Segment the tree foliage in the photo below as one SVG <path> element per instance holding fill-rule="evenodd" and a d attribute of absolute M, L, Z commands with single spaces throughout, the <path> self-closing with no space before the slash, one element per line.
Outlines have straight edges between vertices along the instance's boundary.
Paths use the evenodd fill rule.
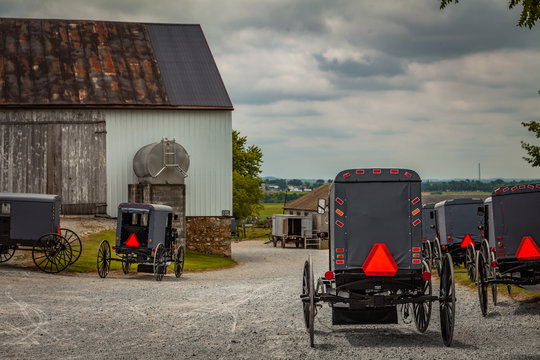
<path fill-rule="evenodd" d="M 529 163 L 534 167 L 540 167 L 540 146 L 532 145 L 521 141 L 522 148 L 528 153 L 529 157 L 523 157 L 523 159 Z M 540 138 L 540 122 L 532 121 L 527 123 L 522 121 L 522 125 L 528 128 L 529 132 L 530 131 L 536 134 L 536 138 Z"/>
<path fill-rule="evenodd" d="M 242 220 L 250 216 L 256 216 L 263 208 L 261 201 L 264 195 L 261 188 L 262 180 L 260 177 L 263 155 L 261 149 L 254 145 L 247 147 L 247 138 L 240 136 L 239 131 L 233 130 L 232 136 L 233 170 L 233 216 L 239 220 Z"/>
<path fill-rule="evenodd" d="M 540 17 L 540 0 L 509 0 L 509 9 L 512 9 L 516 7 L 520 4 L 522 5 L 522 11 L 517 26 L 522 27 L 528 27 L 530 30 L 534 26 L 536 22 Z M 459 3 L 459 0 L 441 0 L 440 7 L 441 10 L 447 7 L 447 5 L 454 3 L 456 4 Z"/>

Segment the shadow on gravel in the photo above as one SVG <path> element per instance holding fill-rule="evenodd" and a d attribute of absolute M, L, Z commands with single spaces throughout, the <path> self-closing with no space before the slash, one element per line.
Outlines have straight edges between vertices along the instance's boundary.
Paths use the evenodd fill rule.
<path fill-rule="evenodd" d="M 540 315 L 540 306 L 537 305 L 539 304 L 533 303 L 519 303 L 519 304 L 514 312 L 515 315 L 538 316 Z"/>
<path fill-rule="evenodd" d="M 362 329 L 354 328 L 343 328 L 341 329 L 333 329 L 329 332 L 316 332 L 315 341 L 319 349 L 326 351 L 333 351 L 336 347 L 335 345 L 323 343 L 321 336 L 324 336 L 325 340 L 330 341 L 334 333 L 336 337 L 343 334 L 352 347 L 371 347 L 375 346 L 384 347 L 420 347 L 445 348 L 439 331 L 428 331 L 423 334 L 415 332 L 413 330 L 405 332 L 398 329 L 384 328 L 377 329 L 369 328 Z M 463 343 L 454 339 L 451 348 L 471 350 L 478 350 L 476 346 Z"/>

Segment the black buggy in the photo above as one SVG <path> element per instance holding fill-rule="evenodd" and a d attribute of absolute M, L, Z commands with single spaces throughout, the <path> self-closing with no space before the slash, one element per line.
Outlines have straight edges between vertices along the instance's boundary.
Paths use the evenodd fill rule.
<path fill-rule="evenodd" d="M 116 242 L 113 248 L 120 258 L 112 258 L 111 248 L 107 240 L 103 240 L 99 247 L 97 257 L 97 269 L 100 277 L 105 278 L 109 273 L 111 261 L 121 261 L 124 274 L 130 273 L 132 264 L 138 264 L 137 272 L 153 273 L 156 281 L 161 281 L 166 272 L 168 266 L 173 262 L 176 278 L 180 277 L 183 271 L 184 263 L 184 249 L 177 241 L 178 237 L 177 230 L 172 227 L 173 217 L 173 211 L 170 206 L 138 203 L 121 203 L 118 208 L 118 220 L 116 232 Z"/>
<path fill-rule="evenodd" d="M 0 193 L 0 263 L 6 262 L 12 258 L 16 250 L 32 251 L 32 258 L 36 266 L 41 270 L 48 273 L 57 273 L 62 271 L 68 266 L 79 259 L 82 249 L 81 241 L 76 233 L 68 229 L 60 228 L 61 198 L 57 195 L 10 193 Z"/>
<path fill-rule="evenodd" d="M 528 288 L 534 291 L 540 291 L 540 184 L 510 186 L 494 190 L 491 197 L 485 200 L 486 235 L 476 259 L 477 283 L 480 304 L 482 315 L 486 317 L 488 301 L 487 295 L 489 286 L 491 286 L 493 301 L 496 306 L 497 300 L 497 289 L 496 284 L 507 284 L 509 293 L 511 285 Z"/>
<path fill-rule="evenodd" d="M 427 262 L 422 259 L 422 242 L 420 177 L 414 171 L 403 169 L 356 169 L 339 172 L 330 189 L 329 199 L 330 223 L 329 263 L 330 269 L 323 278 L 319 278 L 315 287 L 311 257 L 304 263 L 302 301 L 305 324 L 310 334 L 310 345 L 314 347 L 314 319 L 321 302 L 327 302 L 332 309 L 332 324 L 337 325 L 366 324 L 389 324 L 398 322 L 398 306 L 405 321 L 413 319 L 419 332 L 425 332 L 429 325 L 432 301 L 439 301 L 442 337 L 445 345 L 450 346 L 453 338 L 455 311 L 455 295 L 452 259 L 450 253 L 444 256 L 442 262 L 439 297 L 432 295 L 431 270 Z"/>
<path fill-rule="evenodd" d="M 484 234 L 484 208 L 482 200 L 474 198 L 463 198 L 443 201 L 435 204 L 437 235 L 432 245 L 432 262 L 438 272 L 440 269 L 440 264 L 443 253 L 451 253 L 454 263 L 458 264 L 463 263 L 466 267 L 468 276 L 471 282 L 475 282 L 476 272 L 476 251 L 479 250 Z"/>
<path fill-rule="evenodd" d="M 422 210 L 422 228 L 423 232 L 422 243 L 422 255 L 424 259 L 428 262 L 431 269 L 432 261 L 432 244 L 437 236 L 436 223 L 436 216 L 434 206 L 436 205 L 432 203 L 428 203 L 423 205 Z"/>

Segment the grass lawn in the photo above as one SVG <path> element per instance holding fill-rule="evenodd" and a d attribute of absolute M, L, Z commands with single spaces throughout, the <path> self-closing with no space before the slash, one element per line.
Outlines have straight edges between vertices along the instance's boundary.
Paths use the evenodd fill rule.
<path fill-rule="evenodd" d="M 534 292 L 521 288 L 512 285 L 511 292 L 511 297 L 517 300 L 540 304 L 540 292 Z M 465 266 L 454 266 L 454 275 L 456 283 L 469 287 L 469 288 L 477 290 L 477 286 L 469 280 Z M 498 294 L 502 294 L 507 296 L 507 286 L 503 284 L 497 284 L 497 290 Z M 488 286 L 488 297 L 490 304 L 492 301 L 491 288 L 492 287 Z"/>
<path fill-rule="evenodd" d="M 69 266 L 65 271 L 70 272 L 91 272 L 96 271 L 97 261 L 97 250 L 102 240 L 107 239 L 112 248 L 115 242 L 115 233 L 112 229 L 89 235 L 89 239 L 82 241 L 83 250 L 79 259 L 76 263 Z M 185 256 L 184 270 L 201 270 L 228 267 L 235 264 L 234 260 L 225 257 L 201 253 L 189 250 L 187 250 Z M 111 270 L 121 270 L 121 262 L 111 261 Z M 112 249 L 112 256 L 118 258 Z M 174 264 L 171 264 L 170 269 L 173 269 Z"/>
<path fill-rule="evenodd" d="M 263 203 L 264 207 L 264 208 L 260 213 L 259 217 L 261 218 L 270 217 L 274 214 L 282 214 L 283 212 L 283 204 L 281 203 Z"/>

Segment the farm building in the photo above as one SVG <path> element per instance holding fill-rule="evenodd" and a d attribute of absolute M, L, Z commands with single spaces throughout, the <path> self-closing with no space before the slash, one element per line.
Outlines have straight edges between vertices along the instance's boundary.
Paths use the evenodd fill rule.
<path fill-rule="evenodd" d="M 82 214 L 105 213 L 115 217 L 117 204 L 128 199 L 128 185 L 137 182 L 132 165 L 133 156 L 142 147 L 165 138 L 174 139 L 186 149 L 190 157 L 190 167 L 186 181 L 186 208 L 187 224 L 192 236 L 204 232 L 203 237 L 224 237 L 229 228 L 232 205 L 232 104 L 200 25 L 130 23 L 80 20 L 0 19 L 0 191 L 61 194 L 65 214 Z M 208 234 L 206 229 L 209 224 L 219 234 Z"/>
<path fill-rule="evenodd" d="M 328 232 L 328 213 L 321 214 L 317 213 L 318 201 L 322 198 L 326 200 L 326 204 L 328 204 L 328 196 L 330 187 L 330 183 L 326 183 L 299 198 L 284 206 L 285 214 L 306 216 L 311 215 L 313 219 L 313 230 Z"/>

